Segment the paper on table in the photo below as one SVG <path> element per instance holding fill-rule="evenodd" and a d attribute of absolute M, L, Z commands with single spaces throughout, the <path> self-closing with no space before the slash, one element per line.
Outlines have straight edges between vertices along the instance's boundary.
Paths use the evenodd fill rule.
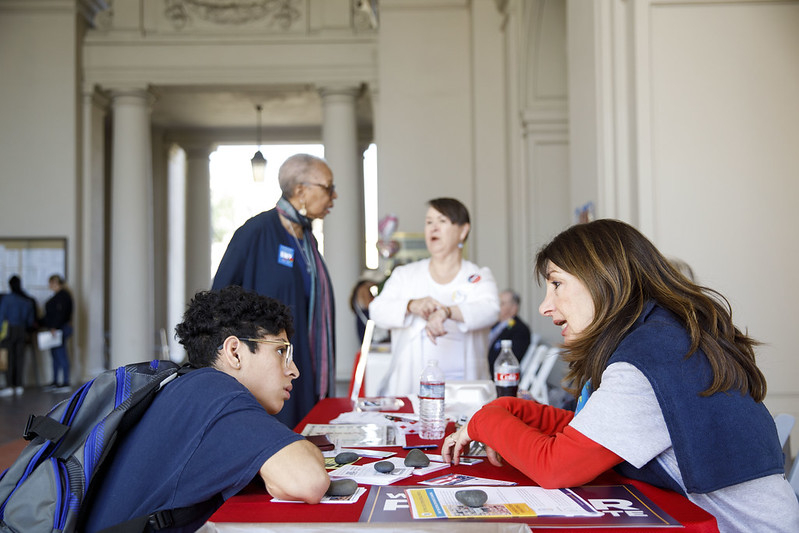
<path fill-rule="evenodd" d="M 388 485 L 397 481 L 410 477 L 413 473 L 413 468 L 405 467 L 399 469 L 395 468 L 392 472 L 387 474 L 379 472 L 374 469 L 374 462 L 366 465 L 357 465 L 351 464 L 342 466 L 329 472 L 330 478 L 348 478 L 353 480 L 360 484 L 381 485 Z"/>
<path fill-rule="evenodd" d="M 347 447 L 347 451 L 353 452 L 357 454 L 361 457 L 374 458 L 382 459 L 396 455 L 396 452 L 365 449 L 351 448 Z M 322 452 L 324 457 L 334 457 L 339 454 L 342 450 L 337 450 L 327 450 Z"/>
<path fill-rule="evenodd" d="M 477 518 L 500 517 L 565 516 L 601 516 L 603 513 L 597 511 L 570 489 L 545 489 L 538 487 L 497 487 L 480 486 L 471 488 L 483 490 L 488 496 L 487 502 L 481 507 L 472 508 L 462 504 L 454 496 L 462 488 L 445 487 L 439 488 L 405 489 L 413 518 L 427 519 L 434 518 Z"/>
<path fill-rule="evenodd" d="M 361 495 L 367 492 L 367 489 L 363 487 L 358 487 L 354 494 L 347 496 L 334 496 L 326 495 L 321 499 L 320 503 L 339 504 L 349 504 L 357 502 Z M 299 502 L 274 498 L 270 501 L 281 503 L 305 503 L 303 502 Z"/>
<path fill-rule="evenodd" d="M 461 474 L 450 474 L 419 482 L 420 484 L 438 486 L 451 486 L 474 485 L 500 485 L 507 486 L 516 485 L 515 482 L 483 478 Z"/>
<path fill-rule="evenodd" d="M 415 475 L 425 475 L 440 470 L 450 467 L 451 465 L 447 463 L 431 461 L 427 467 L 420 467 L 412 468 L 412 473 Z M 395 466 L 395 470 L 398 468 L 406 468 L 404 462 L 405 459 L 400 457 L 392 457 L 386 460 L 393 463 Z"/>

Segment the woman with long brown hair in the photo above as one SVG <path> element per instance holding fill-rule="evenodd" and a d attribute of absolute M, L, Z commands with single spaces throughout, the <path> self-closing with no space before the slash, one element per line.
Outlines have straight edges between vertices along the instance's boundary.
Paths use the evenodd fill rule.
<path fill-rule="evenodd" d="M 453 459 L 456 464 L 465 446 L 473 439 L 487 444 L 489 462 L 501 464 L 500 456 L 545 488 L 582 485 L 613 466 L 626 476 L 680 492 L 715 516 L 721 531 L 799 531 L 799 503 L 784 476 L 784 460 L 773 419 L 763 404 L 767 382 L 755 362 L 754 348 L 758 343 L 733 325 L 729 303 L 721 294 L 688 280 L 633 226 L 614 220 L 600 220 L 568 228 L 538 252 L 535 268 L 539 278 L 547 282 L 547 294 L 538 311 L 560 327 L 570 371 L 565 379 L 579 395 L 576 413 L 514 398 L 502 398 L 483 407 L 460 431 L 446 438 L 441 450 L 445 460 Z"/>

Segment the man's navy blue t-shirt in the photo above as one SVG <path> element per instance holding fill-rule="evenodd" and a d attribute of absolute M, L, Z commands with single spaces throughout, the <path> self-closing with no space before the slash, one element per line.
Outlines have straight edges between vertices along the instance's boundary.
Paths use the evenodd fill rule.
<path fill-rule="evenodd" d="M 187 373 L 165 387 L 156 397 L 143 417 L 119 446 L 102 487 L 93 505 L 86 531 L 93 532 L 159 510 L 184 507 L 208 500 L 220 492 L 225 500 L 238 492 L 254 478 L 265 461 L 280 449 L 302 438 L 265 411 L 248 390 L 231 376 L 211 368 L 204 368 Z M 206 517 L 191 526 L 175 531 L 195 531 L 214 512 L 212 508 Z"/>

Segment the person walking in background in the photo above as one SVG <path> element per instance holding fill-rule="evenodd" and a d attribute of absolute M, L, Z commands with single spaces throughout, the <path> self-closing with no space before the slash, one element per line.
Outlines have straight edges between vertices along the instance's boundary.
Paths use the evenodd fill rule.
<path fill-rule="evenodd" d="M 425 244 L 431 257 L 395 268 L 378 295 L 369 305 L 370 317 L 378 327 L 391 328 L 391 345 L 392 357 L 389 369 L 377 393 L 381 396 L 401 396 L 418 393 L 419 378 L 429 359 L 437 359 L 447 381 L 490 379 L 486 357 L 488 332 L 491 325 L 498 319 L 499 305 L 497 287 L 490 269 L 463 259 L 462 248 L 470 230 L 470 217 L 467 209 L 460 201 L 450 198 L 438 198 L 430 201 L 425 220 Z"/>
<path fill-rule="evenodd" d="M 49 289 L 55 293 L 45 304 L 45 314 L 41 321 L 43 326 L 52 332 L 61 331 L 62 341 L 60 345 L 50 349 L 53 366 L 53 380 L 47 388 L 67 388 L 70 384 L 70 377 L 69 372 L 70 366 L 67 348 L 67 341 L 73 331 L 71 321 L 73 310 L 73 299 L 66 287 L 64 279 L 60 275 L 54 274 L 49 277 Z"/>
<path fill-rule="evenodd" d="M 491 329 L 489 336 L 489 349 L 488 354 L 489 372 L 493 372 L 494 363 L 500 352 L 501 340 L 511 340 L 513 353 L 520 362 L 523 358 L 531 342 L 531 333 L 529 327 L 518 316 L 520 297 L 516 292 L 509 288 L 499 293 L 500 308 L 499 321 Z"/>
<path fill-rule="evenodd" d="M 236 285 L 279 300 L 290 307 L 294 316 L 295 333 L 292 339 L 295 360 L 302 373 L 294 383 L 291 398 L 277 416 L 287 426 L 294 427 L 319 400 L 333 394 L 335 389 L 334 295 L 329 275 L 311 228 L 312 219 L 325 219 L 337 197 L 331 169 L 323 159 L 307 154 L 297 154 L 288 158 L 279 169 L 278 179 L 282 194 L 275 207 L 251 218 L 235 232 L 220 263 L 213 282 L 213 289 Z"/>
<path fill-rule="evenodd" d="M 7 321 L 6 330 L 6 336 L 3 342 L 8 351 L 7 387 L 0 391 L 0 396 L 9 396 L 15 393 L 20 396 L 24 391 L 23 387 L 25 343 L 27 330 L 33 326 L 35 315 L 34 306 L 22 291 L 20 276 L 13 275 L 8 282 L 11 293 L 4 296 L 0 304 L 0 324 Z"/>

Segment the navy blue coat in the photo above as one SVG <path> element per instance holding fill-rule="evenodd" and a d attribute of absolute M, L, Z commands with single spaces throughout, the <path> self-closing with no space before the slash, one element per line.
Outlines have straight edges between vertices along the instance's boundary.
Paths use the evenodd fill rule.
<path fill-rule="evenodd" d="M 320 378 L 313 369 L 321 366 L 318 361 L 312 362 L 309 343 L 308 322 L 308 304 L 302 272 L 305 263 L 300 259 L 302 253 L 294 239 L 283 227 L 276 208 L 253 216 L 235 232 L 221 261 L 213 282 L 213 289 L 218 289 L 231 285 L 236 285 L 276 299 L 289 306 L 293 315 L 295 332 L 290 340 L 294 345 L 294 360 L 300 372 L 300 377 L 294 381 L 291 397 L 276 418 L 293 429 L 317 402 Z M 335 370 L 333 361 L 329 361 L 329 384 L 335 384 Z M 294 261 L 286 261 L 286 253 L 288 249 L 292 250 Z M 335 309 L 333 301 L 330 308 Z"/>

